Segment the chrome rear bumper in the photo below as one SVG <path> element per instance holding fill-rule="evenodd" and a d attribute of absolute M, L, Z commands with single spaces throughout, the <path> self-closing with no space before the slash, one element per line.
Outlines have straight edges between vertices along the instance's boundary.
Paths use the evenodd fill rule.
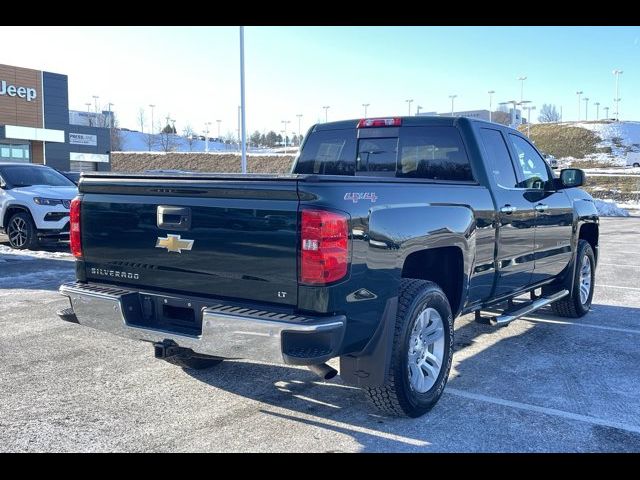
<path fill-rule="evenodd" d="M 61 319 L 111 333 L 122 337 L 156 343 L 169 340 L 184 348 L 188 348 L 200 354 L 229 358 L 244 358 L 276 363 L 307 365 L 322 363 L 338 355 L 344 335 L 346 320 L 345 316 L 319 317 L 300 316 L 220 304 L 215 302 L 210 306 L 202 308 L 202 335 L 189 335 L 141 326 L 139 318 L 141 292 L 107 285 L 68 283 L 60 286 L 60 293 L 70 298 L 71 308 L 58 312 Z"/>

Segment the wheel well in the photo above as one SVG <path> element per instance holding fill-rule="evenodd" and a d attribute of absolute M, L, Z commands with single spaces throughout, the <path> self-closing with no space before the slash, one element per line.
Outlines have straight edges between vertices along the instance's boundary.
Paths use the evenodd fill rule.
<path fill-rule="evenodd" d="M 16 213 L 21 212 L 25 212 L 31 216 L 31 214 L 28 208 L 18 205 L 10 205 L 7 209 L 2 220 L 2 228 L 5 229 L 7 228 L 10 218 Z"/>
<path fill-rule="evenodd" d="M 582 225 L 579 232 L 579 238 L 587 241 L 591 246 L 597 263 L 597 256 L 598 252 L 597 249 L 599 234 L 599 226 L 594 223 L 587 223 Z"/>
<path fill-rule="evenodd" d="M 440 286 L 446 295 L 451 307 L 453 313 L 455 317 L 459 311 L 463 285 L 463 260 L 462 251 L 457 247 L 442 247 L 423 250 L 412 253 L 405 260 L 402 271 L 402 278 L 412 278 L 432 281 Z"/>

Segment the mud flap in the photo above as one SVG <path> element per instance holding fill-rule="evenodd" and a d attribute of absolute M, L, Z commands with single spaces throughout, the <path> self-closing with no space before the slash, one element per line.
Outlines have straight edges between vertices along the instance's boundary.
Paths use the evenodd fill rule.
<path fill-rule="evenodd" d="M 392 353 L 394 332 L 396 320 L 398 297 L 391 297 L 387 302 L 379 325 L 372 338 L 364 349 L 358 355 L 346 355 L 340 357 L 340 376 L 346 384 L 359 387 L 372 387 L 384 384 L 388 373 Z"/>

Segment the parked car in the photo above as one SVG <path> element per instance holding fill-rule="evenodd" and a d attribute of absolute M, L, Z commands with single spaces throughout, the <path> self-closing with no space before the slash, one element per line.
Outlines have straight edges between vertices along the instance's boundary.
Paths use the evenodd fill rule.
<path fill-rule="evenodd" d="M 627 154 L 626 161 L 626 165 L 629 166 L 637 168 L 640 167 L 640 152 L 630 152 Z"/>
<path fill-rule="evenodd" d="M 75 185 L 78 185 L 81 174 L 81 172 L 62 171 L 58 170 L 57 171 L 68 179 L 72 181 Z"/>
<path fill-rule="evenodd" d="M 77 187 L 72 181 L 50 167 L 23 163 L 0 163 L 0 229 L 7 234 L 11 247 L 18 249 L 35 249 L 44 241 L 69 240 L 69 210 L 71 201 L 77 194 Z"/>
<path fill-rule="evenodd" d="M 64 320 L 153 344 L 155 356 L 190 369 L 209 368 L 231 357 L 307 366 L 324 380 L 338 373 L 324 362 L 339 356 L 342 382 L 364 389 L 373 404 L 388 414 L 418 417 L 432 408 L 441 396 L 448 379 L 454 347 L 454 318 L 473 312 L 479 322 L 503 325 L 548 305 L 560 316 L 581 317 L 589 311 L 594 291 L 599 232 L 598 215 L 593 199 L 581 188 L 585 174 L 579 169 L 565 169 L 557 179 L 539 152 L 522 133 L 495 123 L 466 118 L 425 116 L 353 120 L 313 125 L 291 175 L 183 174 L 173 177 L 143 174 L 86 174 L 71 208 L 71 249 L 77 260 L 77 281 L 60 287 L 70 306 L 57 314 Z M 502 313 L 487 320 L 481 310 L 497 309 Z M 528 294 L 532 300 L 513 304 L 513 297 Z M 536 345 L 521 353 L 535 355 Z M 126 215 L 129 224 L 116 220 Z"/>
<path fill-rule="evenodd" d="M 557 169 L 558 167 L 558 161 L 553 155 L 549 154 L 543 154 L 543 157 L 549 166 L 553 169 Z"/>

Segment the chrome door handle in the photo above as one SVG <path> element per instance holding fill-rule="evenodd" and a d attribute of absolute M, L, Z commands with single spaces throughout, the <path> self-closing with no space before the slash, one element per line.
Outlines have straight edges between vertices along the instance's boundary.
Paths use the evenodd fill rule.
<path fill-rule="evenodd" d="M 514 213 L 517 209 L 516 207 L 510 205 L 506 205 L 502 207 L 501 207 L 500 211 L 501 213 L 510 214 Z"/>
<path fill-rule="evenodd" d="M 538 212 L 545 212 L 549 207 L 548 205 L 544 204 L 539 204 L 535 206 L 535 210 Z"/>

